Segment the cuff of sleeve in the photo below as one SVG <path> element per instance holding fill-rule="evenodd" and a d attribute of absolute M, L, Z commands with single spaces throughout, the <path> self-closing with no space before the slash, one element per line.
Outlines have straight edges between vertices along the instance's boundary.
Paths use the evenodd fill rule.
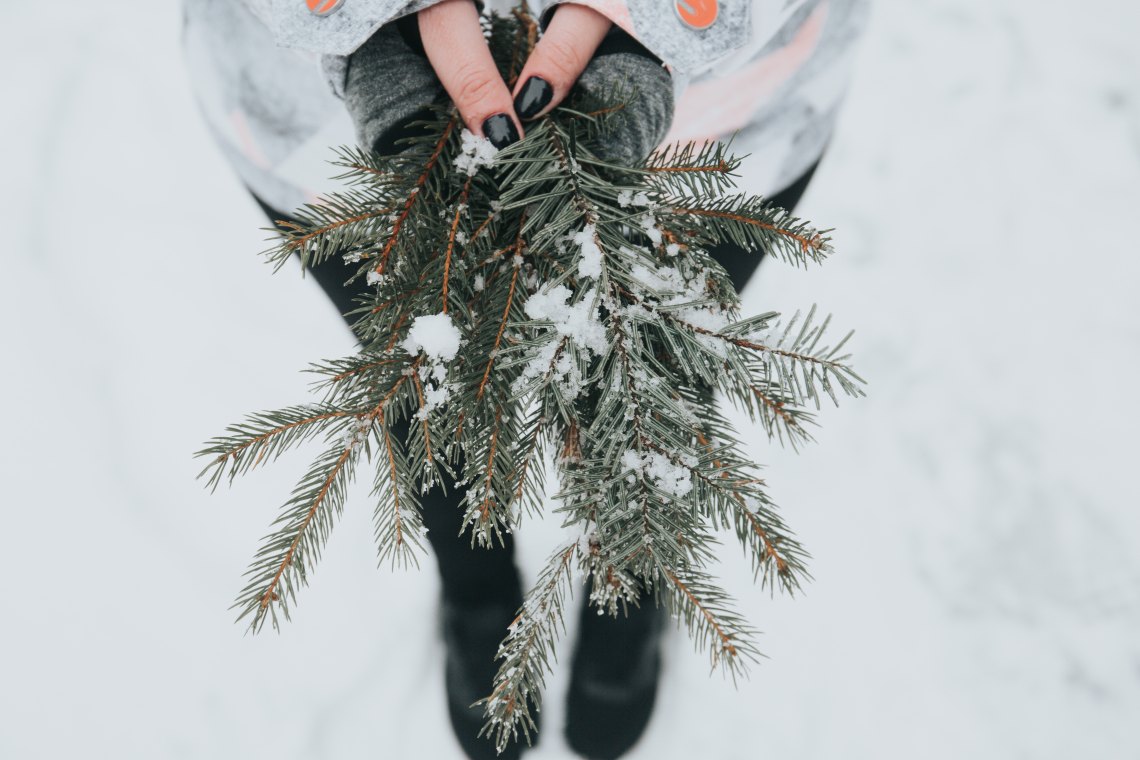
<path fill-rule="evenodd" d="M 348 56 L 327 54 L 320 57 L 320 65 L 322 74 L 330 89 L 337 98 L 344 100 L 347 84 L 348 62 Z"/>
<path fill-rule="evenodd" d="M 661 59 L 621 28 L 615 25 L 607 33 L 594 53 L 594 58 L 620 53 L 628 53 L 648 59 L 659 65 L 664 65 Z"/>

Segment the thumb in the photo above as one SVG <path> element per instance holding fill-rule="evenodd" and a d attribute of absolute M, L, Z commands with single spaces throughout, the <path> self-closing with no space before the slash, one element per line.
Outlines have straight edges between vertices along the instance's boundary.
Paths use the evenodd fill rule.
<path fill-rule="evenodd" d="M 533 119 L 548 112 L 564 99 L 585 68 L 611 26 L 610 20 L 590 8 L 572 3 L 559 6 L 542 37 L 533 50 L 519 77 L 515 90 L 514 108 L 521 119 Z"/>

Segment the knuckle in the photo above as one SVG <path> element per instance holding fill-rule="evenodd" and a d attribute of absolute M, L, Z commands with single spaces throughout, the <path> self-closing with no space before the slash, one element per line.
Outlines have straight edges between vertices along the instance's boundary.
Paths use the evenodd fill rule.
<path fill-rule="evenodd" d="M 544 64 L 549 73 L 565 87 L 572 85 L 586 64 L 583 56 L 570 40 L 555 37 L 543 40 L 545 46 L 543 50 Z"/>
<path fill-rule="evenodd" d="M 496 83 L 489 73 L 480 67 L 466 64 L 456 73 L 456 91 L 453 96 L 457 102 L 467 109 L 477 109 L 481 103 L 488 100 L 495 93 Z"/>

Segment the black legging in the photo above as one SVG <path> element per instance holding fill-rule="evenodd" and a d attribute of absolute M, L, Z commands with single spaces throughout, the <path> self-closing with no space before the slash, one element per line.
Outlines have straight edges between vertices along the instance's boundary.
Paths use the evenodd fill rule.
<path fill-rule="evenodd" d="M 472 548 L 469 533 L 460 535 L 463 514 L 454 485 L 449 479 L 446 483 L 447 494 L 438 485 L 422 497 L 422 513 L 428 539 L 438 562 L 444 594 L 456 604 L 473 604 L 493 598 L 507 599 L 516 598 L 519 592 L 519 580 L 514 561 L 513 535 L 505 534 L 503 549 Z M 342 257 L 333 255 L 309 271 L 343 316 L 359 306 L 353 300 L 371 290 L 361 279 L 349 287 L 344 283 L 357 271 L 358 265 L 344 263 Z M 720 244 L 709 253 L 725 268 L 738 292 L 742 290 L 758 267 L 763 255 L 747 254 L 732 244 Z M 770 200 L 788 210 L 794 209 L 806 189 L 817 166 L 817 162 L 787 188 L 771 196 Z M 268 206 L 255 195 L 255 199 L 274 224 L 279 221 L 296 222 L 292 217 Z M 353 321 L 345 318 L 350 327 Z"/>

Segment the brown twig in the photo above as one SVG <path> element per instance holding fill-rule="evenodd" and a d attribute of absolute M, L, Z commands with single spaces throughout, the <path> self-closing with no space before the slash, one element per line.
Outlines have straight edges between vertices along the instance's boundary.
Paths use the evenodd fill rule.
<path fill-rule="evenodd" d="M 699 600 L 680 579 L 666 569 L 662 569 L 663 574 L 677 587 L 702 614 L 720 639 L 723 651 L 727 652 L 732 657 L 736 657 L 738 653 L 736 647 L 730 634 L 726 633 L 715 617 Z M 716 656 L 714 651 L 714 661 Z"/>
<path fill-rule="evenodd" d="M 448 293 L 451 259 L 461 213 L 468 198 L 473 176 L 466 182 L 456 206 L 455 214 L 451 225 L 445 257 L 442 290 L 442 313 L 446 314 L 448 310 Z"/>
<path fill-rule="evenodd" d="M 410 192 L 402 210 L 393 225 L 392 231 L 386 244 L 380 255 L 380 260 L 374 270 L 380 275 L 384 272 L 389 257 L 398 239 L 403 225 L 406 221 L 416 200 L 420 196 L 430 174 L 443 151 L 457 122 L 458 116 L 452 116 L 444 130 L 421 174 Z"/>
<path fill-rule="evenodd" d="M 674 214 L 681 215 L 687 214 L 701 216 L 729 219 L 742 223 L 762 228 L 797 241 L 805 254 L 811 249 L 818 249 L 822 244 L 822 238 L 818 235 L 808 238 L 781 227 L 742 215 L 729 212 L 701 209 L 677 207 L 672 209 Z"/>

